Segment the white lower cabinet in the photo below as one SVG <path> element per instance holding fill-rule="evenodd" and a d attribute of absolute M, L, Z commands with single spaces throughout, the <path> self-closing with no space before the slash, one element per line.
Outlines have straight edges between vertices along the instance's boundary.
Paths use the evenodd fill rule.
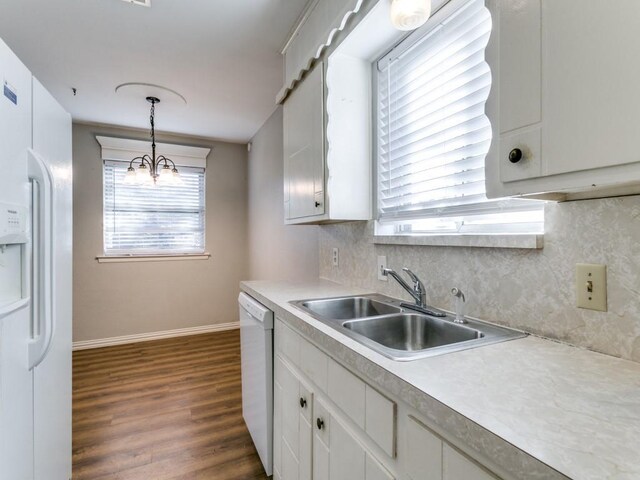
<path fill-rule="evenodd" d="M 316 431 L 314 435 L 314 445 L 318 444 L 317 451 L 319 452 L 318 467 L 313 470 L 318 473 L 317 480 L 365 480 L 365 461 L 366 455 L 364 447 L 358 442 L 356 438 L 339 419 L 331 414 L 325 403 L 320 398 L 316 398 Z"/>
<path fill-rule="evenodd" d="M 304 380 L 280 356 L 276 355 L 275 385 L 274 440 L 274 478 L 284 480 L 366 480 L 388 480 L 394 478 L 366 447 L 364 441 L 358 437 L 348 425 L 349 421 L 334 413 L 329 406 L 330 401 L 321 395 L 312 392 L 306 385 Z"/>
<path fill-rule="evenodd" d="M 407 417 L 405 424 L 406 475 L 409 480 L 441 480 L 443 475 L 443 464 L 442 460 L 443 442 L 441 438 L 437 436 L 423 424 L 413 417 Z"/>
<path fill-rule="evenodd" d="M 313 393 L 301 382 L 299 378 L 285 363 L 280 356 L 276 355 L 275 360 L 274 405 L 274 477 L 283 480 L 310 480 L 312 476 L 312 458 L 311 453 L 312 431 L 311 423 L 313 403 Z"/>
<path fill-rule="evenodd" d="M 405 444 L 406 454 L 406 477 L 410 480 L 498 480 L 498 477 L 491 474 L 485 469 L 449 444 L 425 425 L 411 415 L 406 418 L 405 427 L 406 440 Z"/>
<path fill-rule="evenodd" d="M 274 479 L 282 480 L 498 480 L 496 476 L 478 462 L 463 454 L 459 444 L 452 445 L 417 416 L 411 408 L 374 388 L 323 352 L 277 318 L 275 328 L 274 424 Z"/>

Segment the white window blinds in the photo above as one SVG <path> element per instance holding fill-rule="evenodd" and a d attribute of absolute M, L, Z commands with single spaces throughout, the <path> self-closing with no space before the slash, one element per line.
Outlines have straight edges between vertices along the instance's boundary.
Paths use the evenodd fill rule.
<path fill-rule="evenodd" d="M 179 167 L 182 185 L 160 186 L 125 185 L 123 181 L 129 162 L 104 161 L 104 247 L 106 255 L 167 254 L 204 253 L 205 243 L 205 171 L 201 168 Z"/>
<path fill-rule="evenodd" d="M 378 174 L 377 197 L 379 222 L 396 223 L 396 233 L 411 231 L 479 232 L 492 233 L 491 225 L 496 224 L 496 233 L 509 231 L 511 223 L 515 232 L 540 230 L 543 218 L 542 203 L 516 199 L 488 200 L 485 194 L 485 157 L 490 147 L 492 135 L 491 125 L 485 113 L 485 105 L 491 86 L 491 73 L 483 55 L 492 29 L 491 17 L 482 0 L 452 2 L 429 21 L 425 28 L 412 34 L 377 63 L 377 116 Z M 493 219 L 489 216 L 508 211 L 508 217 Z M 406 220 L 422 219 L 412 227 Z"/>

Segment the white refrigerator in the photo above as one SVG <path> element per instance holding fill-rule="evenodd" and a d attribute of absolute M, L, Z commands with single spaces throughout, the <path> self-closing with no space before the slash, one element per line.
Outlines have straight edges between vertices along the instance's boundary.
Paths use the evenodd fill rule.
<path fill-rule="evenodd" d="M 71 478 L 71 353 L 72 289 L 72 169 L 71 118 L 4 43 L 0 40 L 0 168 L 0 480 L 67 480 Z"/>

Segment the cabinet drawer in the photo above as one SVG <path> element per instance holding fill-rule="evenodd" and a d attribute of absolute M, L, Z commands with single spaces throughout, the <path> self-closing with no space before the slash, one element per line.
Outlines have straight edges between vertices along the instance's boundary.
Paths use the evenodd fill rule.
<path fill-rule="evenodd" d="M 331 359 L 329 364 L 328 393 L 329 398 L 387 454 L 391 457 L 395 457 L 396 451 L 396 404 L 382 395 L 346 369 Z"/>
<path fill-rule="evenodd" d="M 306 340 L 300 337 L 300 359 L 298 364 L 303 372 L 318 388 L 324 392 L 327 392 L 327 387 L 328 367 L 329 357 L 322 352 Z"/>
<path fill-rule="evenodd" d="M 294 365 L 299 365 L 300 359 L 301 337 L 290 328 L 283 323 L 281 319 L 276 319 L 275 330 L 275 348 L 276 352 L 285 357 Z"/>
<path fill-rule="evenodd" d="M 329 364 L 328 393 L 329 398 L 352 420 L 361 428 L 365 430 L 365 383 L 336 362 L 331 360 Z"/>
<path fill-rule="evenodd" d="M 397 408 L 396 403 L 387 398 L 368 385 L 366 385 L 365 398 L 365 430 L 369 437 L 388 455 L 392 458 L 396 456 Z"/>
<path fill-rule="evenodd" d="M 498 480 L 498 478 L 452 447 L 445 443 L 443 447 L 443 480 L 456 480 L 460 479 L 471 480 Z"/>
<path fill-rule="evenodd" d="M 407 479 L 415 480 L 441 479 L 443 470 L 442 462 L 443 446 L 443 441 L 423 424 L 410 415 L 407 419 L 406 437 L 404 442 Z M 460 477 L 460 480 L 466 477 Z"/>

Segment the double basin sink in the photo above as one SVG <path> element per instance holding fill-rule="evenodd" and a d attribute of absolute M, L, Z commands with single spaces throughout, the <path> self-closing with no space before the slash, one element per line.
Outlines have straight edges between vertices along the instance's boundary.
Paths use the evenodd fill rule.
<path fill-rule="evenodd" d="M 401 361 L 413 360 L 491 344 L 522 337 L 527 335 L 521 332 L 466 318 L 464 324 L 455 322 L 454 317 L 448 314 L 442 317 L 431 316 L 414 310 L 399 300 L 377 294 L 366 295 L 295 301 L 290 303 L 295 307 L 366 346 L 391 359 Z"/>

